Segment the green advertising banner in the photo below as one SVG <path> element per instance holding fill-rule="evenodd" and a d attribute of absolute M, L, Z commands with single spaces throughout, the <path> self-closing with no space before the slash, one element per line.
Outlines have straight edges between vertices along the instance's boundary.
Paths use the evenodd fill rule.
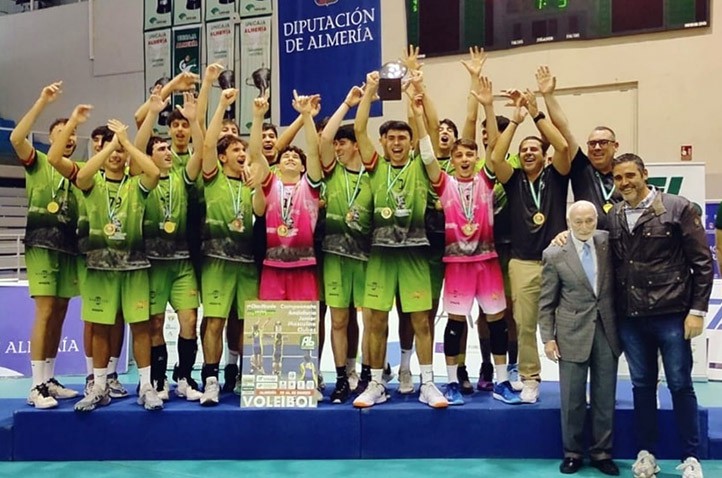
<path fill-rule="evenodd" d="M 148 30 L 166 28 L 172 26 L 172 6 L 173 0 L 144 0 L 144 30 Z"/>
<path fill-rule="evenodd" d="M 239 13 L 241 18 L 265 15 L 271 15 L 273 11 L 271 0 L 239 0 Z"/>
<path fill-rule="evenodd" d="M 272 21 L 270 16 L 256 18 L 242 19 L 240 26 L 241 35 L 240 44 L 240 57 L 241 61 L 240 72 L 241 81 L 239 86 L 241 102 L 239 126 L 243 135 L 249 134 L 252 121 L 252 103 L 254 98 L 264 95 L 271 88 L 271 29 Z M 270 108 L 266 118 L 270 118 Z"/>
<path fill-rule="evenodd" d="M 175 0 L 173 3 L 173 22 L 174 26 L 178 26 L 201 23 L 202 19 L 202 0 Z"/>
<path fill-rule="evenodd" d="M 218 80 L 218 85 L 214 85 L 209 94 L 208 106 L 207 111 L 209 120 L 214 113 L 219 101 L 221 90 L 229 88 L 235 88 L 236 83 L 235 72 L 235 44 L 234 39 L 235 27 L 231 20 L 224 20 L 206 24 L 206 56 L 207 64 L 218 63 L 222 65 L 226 68 L 221 74 Z M 224 115 L 225 119 L 235 120 L 237 116 L 238 101 L 228 109 Z"/>
<path fill-rule="evenodd" d="M 236 7 L 234 0 L 205 0 L 205 21 L 207 22 L 230 18 L 235 11 Z"/>
<path fill-rule="evenodd" d="M 201 60 L 201 26 L 193 26 L 195 27 L 173 29 L 173 77 L 183 72 L 200 74 Z M 174 95 L 172 105 L 182 104 L 182 95 Z"/>

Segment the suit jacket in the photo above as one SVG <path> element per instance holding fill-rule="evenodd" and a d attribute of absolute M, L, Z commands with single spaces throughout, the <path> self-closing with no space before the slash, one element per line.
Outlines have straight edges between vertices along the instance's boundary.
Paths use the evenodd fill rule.
<path fill-rule="evenodd" d="M 614 290 L 614 279 L 608 232 L 596 230 L 593 237 L 597 259 L 597 294 L 595 294 L 583 269 L 579 255 L 571 238 L 561 247 L 551 245 L 544 250 L 542 260 L 543 268 L 538 320 L 542 341 L 556 340 L 562 359 L 571 362 L 585 362 L 590 356 L 597 320 L 602 320 L 603 329 L 613 353 L 618 357 L 622 351 L 618 336 L 613 298 Z"/>

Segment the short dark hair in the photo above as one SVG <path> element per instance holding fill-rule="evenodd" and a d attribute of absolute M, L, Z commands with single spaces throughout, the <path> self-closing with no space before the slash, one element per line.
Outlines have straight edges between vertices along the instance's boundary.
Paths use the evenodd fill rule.
<path fill-rule="evenodd" d="M 67 118 L 56 118 L 51 124 L 48 131 L 50 134 L 56 126 L 60 125 L 64 125 L 70 120 Z"/>
<path fill-rule="evenodd" d="M 510 121 L 507 117 L 500 115 L 496 115 L 497 128 L 500 134 L 501 133 L 508 127 Z M 482 126 L 486 128 L 486 120 L 485 118 L 482 122 Z"/>
<path fill-rule="evenodd" d="M 384 134 L 388 134 L 389 130 L 403 131 L 407 132 L 412 140 L 413 138 L 413 131 L 410 125 L 403 121 L 389 121 L 388 126 Z"/>
<path fill-rule="evenodd" d="M 540 137 L 532 135 L 533 136 L 528 136 L 522 139 L 519 144 L 519 148 L 521 148 L 521 145 L 526 141 L 530 140 L 534 140 L 540 143 L 543 155 L 546 155 L 550 145 L 549 143 L 545 141 Z"/>
<path fill-rule="evenodd" d="M 621 155 L 614 158 L 612 163 L 613 167 L 620 164 L 631 162 L 635 163 L 640 172 L 644 172 L 645 168 L 645 165 L 641 157 L 635 154 L 631 153 L 625 153 Z"/>
<path fill-rule="evenodd" d="M 476 142 L 471 139 L 461 138 L 455 141 L 452 146 L 451 151 L 452 156 L 456 150 L 460 147 L 465 147 L 473 150 L 478 152 L 478 146 Z"/>
<path fill-rule="evenodd" d="M 223 126 L 228 125 L 232 125 L 236 127 L 236 130 L 240 132 L 240 128 L 238 124 L 235 120 L 227 118 L 222 120 L 222 124 Z"/>
<path fill-rule="evenodd" d="M 174 108 L 170 113 L 168 116 L 167 120 L 167 124 L 170 126 L 173 122 L 174 121 L 182 121 L 189 122 L 189 120 L 183 116 L 183 115 L 178 108 Z"/>
<path fill-rule="evenodd" d="M 159 136 L 151 136 L 148 141 L 146 148 L 146 153 L 149 157 L 150 156 L 152 155 L 154 146 L 159 143 L 166 142 L 168 141 L 166 139 Z"/>
<path fill-rule="evenodd" d="M 327 116 L 316 122 L 315 123 L 316 132 L 318 133 L 322 132 L 328 123 L 331 117 Z"/>
<path fill-rule="evenodd" d="M 395 121 L 388 120 L 390 121 L 386 121 L 380 125 L 379 130 L 379 135 L 382 137 L 386 135 L 389 129 L 389 125 Z"/>
<path fill-rule="evenodd" d="M 357 142 L 353 125 L 348 124 L 340 126 L 335 135 L 334 140 L 336 141 L 346 139 L 350 141 L 355 143 Z"/>
<path fill-rule="evenodd" d="M 278 136 L 278 132 L 277 127 L 275 124 L 268 122 L 262 124 L 262 131 L 272 130 L 276 136 Z"/>
<path fill-rule="evenodd" d="M 93 138 L 97 136 L 105 136 L 106 132 L 110 130 L 109 129 L 106 125 L 102 125 L 97 127 L 91 132 L 91 133 L 90 137 Z"/>
<path fill-rule="evenodd" d="M 616 141 L 616 135 L 614 131 L 610 127 L 604 126 L 596 126 L 592 131 L 592 132 L 599 131 L 606 131 L 610 133 L 615 141 Z"/>
<path fill-rule="evenodd" d="M 115 135 L 115 133 L 108 128 L 105 132 L 101 141 L 101 147 L 103 147 L 109 142 L 113 141 L 113 139 Z"/>
<path fill-rule="evenodd" d="M 443 119 L 439 122 L 440 127 L 443 124 L 447 125 L 453 131 L 455 139 L 459 137 L 458 133 L 458 129 L 454 122 L 450 119 L 447 118 Z"/>
<path fill-rule="evenodd" d="M 245 150 L 248 147 L 248 143 L 243 139 L 235 135 L 230 134 L 224 136 L 218 140 L 217 145 L 217 155 L 225 155 L 229 147 L 237 143 L 243 144 Z"/>
<path fill-rule="evenodd" d="M 282 155 L 286 152 L 294 152 L 298 154 L 303 165 L 305 169 L 306 167 L 306 156 L 304 152 L 301 148 L 291 145 L 290 145 L 285 148 L 279 152 L 278 156 L 279 160 Z"/>

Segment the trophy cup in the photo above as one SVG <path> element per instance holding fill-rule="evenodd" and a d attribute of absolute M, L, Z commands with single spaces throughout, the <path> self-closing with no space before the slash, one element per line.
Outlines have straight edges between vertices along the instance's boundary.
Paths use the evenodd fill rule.
<path fill-rule="evenodd" d="M 255 86 L 259 91 L 258 97 L 262 97 L 265 96 L 266 92 L 270 87 L 271 77 L 271 70 L 263 66 L 256 70 L 251 74 L 251 78 L 246 78 L 246 86 Z"/>
<path fill-rule="evenodd" d="M 197 10 L 201 8 L 201 0 L 187 0 L 186 5 L 186 9 L 189 10 Z"/>
<path fill-rule="evenodd" d="M 221 89 L 223 90 L 231 88 L 235 88 L 235 72 L 232 70 L 224 70 L 220 75 L 218 79 L 218 83 Z M 235 120 L 235 109 L 233 105 L 230 105 L 224 113 L 224 119 Z"/>
<path fill-rule="evenodd" d="M 234 0 L 219 0 L 219 3 L 222 4 L 229 4 L 234 3 Z"/>
<path fill-rule="evenodd" d="M 407 74 L 407 68 L 399 61 L 392 61 L 384 64 L 379 71 L 379 91 L 378 89 L 379 98 L 383 101 L 401 100 L 402 92 L 401 84 L 402 80 Z"/>
<path fill-rule="evenodd" d="M 171 0 L 157 0 L 156 11 L 157 14 L 166 14 L 171 13 Z"/>

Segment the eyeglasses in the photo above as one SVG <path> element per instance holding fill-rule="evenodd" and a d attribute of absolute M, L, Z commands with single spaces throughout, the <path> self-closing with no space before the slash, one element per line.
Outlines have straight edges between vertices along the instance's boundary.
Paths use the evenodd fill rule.
<path fill-rule="evenodd" d="M 610 140 L 604 139 L 602 140 L 593 140 L 587 141 L 587 144 L 589 148 L 594 148 L 597 146 L 599 146 L 603 148 L 610 144 L 615 142 L 614 140 Z"/>

